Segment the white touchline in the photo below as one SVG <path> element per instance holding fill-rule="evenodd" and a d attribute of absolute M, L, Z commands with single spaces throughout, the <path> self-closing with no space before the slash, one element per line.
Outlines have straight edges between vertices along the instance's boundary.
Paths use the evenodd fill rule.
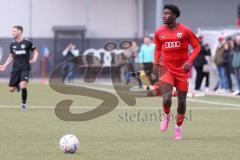
<path fill-rule="evenodd" d="M 193 99 L 187 98 L 187 101 L 192 102 L 202 103 L 216 105 L 227 106 L 236 107 L 240 107 L 240 104 L 227 103 L 217 102 L 208 101 Z M 115 93 L 117 92 L 113 89 L 108 88 L 106 89 L 107 88 L 96 87 L 96 86 L 93 88 L 93 86 L 90 86 L 88 85 L 86 86 L 93 89 L 98 89 L 105 91 L 108 91 L 114 93 Z"/>
<path fill-rule="evenodd" d="M 193 99 L 187 99 L 187 101 L 199 103 L 202 103 L 216 105 L 226 106 L 235 107 L 240 107 L 240 105 L 238 104 L 229 103 L 217 102 L 208 101 Z"/>
<path fill-rule="evenodd" d="M 113 110 L 117 109 L 115 110 L 158 110 L 160 109 L 161 111 L 161 107 L 150 107 L 132 106 L 118 106 Z M 205 107 L 188 107 L 187 110 L 240 110 L 240 107 L 213 107 L 209 108 Z M 95 106 L 72 106 L 71 105 L 70 110 L 81 109 L 85 109 L 90 111 L 91 108 L 91 110 L 97 107 Z M 28 106 L 29 109 L 41 109 L 39 110 L 46 109 L 55 109 L 55 106 Z M 19 106 L 13 105 L 15 106 L 0 106 L 0 109 L 21 109 L 21 107 Z M 174 109 L 176 109 L 175 107 Z"/>
<path fill-rule="evenodd" d="M 188 98 L 187 101 L 195 103 L 211 104 L 212 105 L 223 106 L 223 107 L 211 107 L 212 108 L 206 107 L 187 107 L 187 109 L 196 110 L 240 110 L 240 104 L 229 103 L 217 102 L 208 101 L 202 100 L 192 99 Z M 157 107 L 150 107 L 132 106 L 117 106 L 115 109 L 152 109 L 161 109 L 161 106 Z M 54 106 L 30 106 L 29 109 L 53 109 L 56 107 Z M 92 109 L 97 107 L 95 106 L 71 106 L 70 110 L 71 109 Z M 114 93 L 116 93 L 117 92 L 113 89 L 109 89 L 97 87 L 95 86 L 94 88 L 91 86 L 88 87 L 94 89 L 99 89 L 104 91 L 108 91 Z M 0 105 L 0 108 L 14 108 L 12 109 L 20 108 L 20 106 L 12 105 L 14 106 L 6 106 Z M 227 106 L 229 107 L 224 107 L 225 106 Z M 175 97 L 174 99 L 176 99 Z"/>

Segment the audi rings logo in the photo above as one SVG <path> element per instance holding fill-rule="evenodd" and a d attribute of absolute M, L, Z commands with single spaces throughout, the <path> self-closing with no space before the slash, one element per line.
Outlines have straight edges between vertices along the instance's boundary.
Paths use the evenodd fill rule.
<path fill-rule="evenodd" d="M 165 42 L 164 44 L 166 49 L 167 48 L 177 48 L 181 46 L 181 42 L 177 41 L 172 41 L 170 42 Z"/>

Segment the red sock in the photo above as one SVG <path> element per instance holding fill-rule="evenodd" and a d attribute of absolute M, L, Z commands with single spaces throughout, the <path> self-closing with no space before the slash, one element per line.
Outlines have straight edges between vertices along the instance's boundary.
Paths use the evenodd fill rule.
<path fill-rule="evenodd" d="M 170 107 L 165 106 L 164 105 L 163 110 L 165 114 L 169 114 L 170 112 Z"/>
<path fill-rule="evenodd" d="M 183 122 L 185 117 L 184 114 L 176 114 L 176 124 L 179 126 L 181 126 Z"/>

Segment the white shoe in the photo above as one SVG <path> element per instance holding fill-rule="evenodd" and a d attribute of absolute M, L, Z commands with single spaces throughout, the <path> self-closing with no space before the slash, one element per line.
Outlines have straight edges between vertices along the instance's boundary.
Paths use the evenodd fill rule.
<path fill-rule="evenodd" d="M 238 90 L 236 90 L 233 94 L 234 96 L 239 95 L 240 91 Z"/>
<path fill-rule="evenodd" d="M 220 89 L 219 93 L 223 93 L 227 91 L 224 89 Z"/>
<path fill-rule="evenodd" d="M 231 93 L 230 89 L 224 89 L 224 92 L 222 93 Z"/>
<path fill-rule="evenodd" d="M 205 89 L 205 92 L 210 92 L 210 90 L 207 86 Z"/>
<path fill-rule="evenodd" d="M 23 109 L 21 110 L 25 112 L 27 108 L 27 105 L 23 103 L 22 102 L 21 108 Z"/>

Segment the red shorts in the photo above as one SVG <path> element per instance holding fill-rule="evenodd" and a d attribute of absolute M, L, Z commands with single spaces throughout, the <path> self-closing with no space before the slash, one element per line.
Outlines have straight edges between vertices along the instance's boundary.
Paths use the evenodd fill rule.
<path fill-rule="evenodd" d="M 161 82 L 156 82 L 163 85 L 165 83 L 169 84 L 173 86 L 178 90 L 186 92 L 188 91 L 188 85 L 189 73 L 185 72 L 182 68 L 183 65 L 185 61 L 183 62 L 180 61 L 180 63 L 175 61 L 173 62 L 162 62 L 161 65 L 164 66 L 165 70 L 165 71 L 161 76 L 160 74 L 159 81 Z"/>

